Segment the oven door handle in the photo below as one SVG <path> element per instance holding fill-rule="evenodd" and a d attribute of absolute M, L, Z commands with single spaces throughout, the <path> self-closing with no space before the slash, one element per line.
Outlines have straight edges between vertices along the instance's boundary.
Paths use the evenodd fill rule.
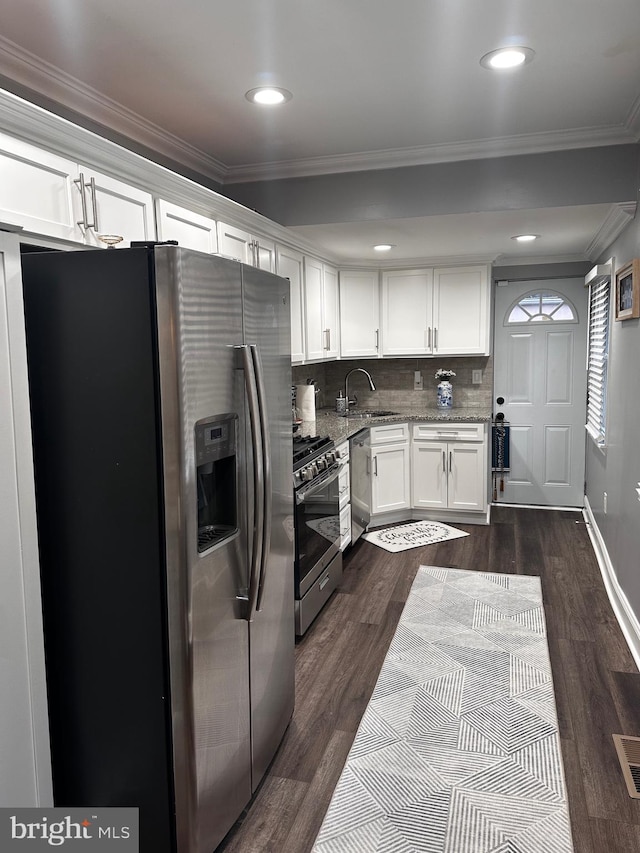
<path fill-rule="evenodd" d="M 264 479 L 263 452 L 261 434 L 261 420 L 259 412 L 259 397 L 257 389 L 253 355 L 249 346 L 245 345 L 238 347 L 241 349 L 250 422 L 253 463 L 253 499 L 254 515 L 253 536 L 248 583 L 246 620 L 252 622 L 258 600 L 260 565 L 262 554 L 263 531 L 264 517 L 262 503 L 264 499 Z"/>
<path fill-rule="evenodd" d="M 257 345 L 249 345 L 253 362 L 257 396 L 261 438 L 261 446 L 263 469 L 262 496 L 262 533 L 260 567 L 256 610 L 261 612 L 267 573 L 271 543 L 272 497 L 271 455 L 270 436 L 267 412 L 267 404 L 263 368 L 260 353 Z"/>
<path fill-rule="evenodd" d="M 298 489 L 295 493 L 296 504 L 300 504 L 308 497 L 320 488 L 333 481 L 339 476 L 340 470 L 340 465 L 337 461 L 314 479 Z"/>

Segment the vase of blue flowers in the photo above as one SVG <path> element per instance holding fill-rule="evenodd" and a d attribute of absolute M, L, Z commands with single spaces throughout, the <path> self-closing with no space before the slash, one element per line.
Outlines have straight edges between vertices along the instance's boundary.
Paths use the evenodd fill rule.
<path fill-rule="evenodd" d="M 453 370 L 440 369 L 435 372 L 435 377 L 439 382 L 437 389 L 437 408 L 452 408 L 453 400 L 453 390 L 450 378 L 457 376 Z"/>

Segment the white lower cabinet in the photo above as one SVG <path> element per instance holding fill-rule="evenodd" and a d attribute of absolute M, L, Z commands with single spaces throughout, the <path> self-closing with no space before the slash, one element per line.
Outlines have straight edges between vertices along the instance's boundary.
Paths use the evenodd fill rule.
<path fill-rule="evenodd" d="M 476 512 L 485 512 L 487 505 L 487 444 L 484 424 L 465 424 L 448 425 L 438 424 L 421 424 L 413 426 L 412 447 L 412 507 L 423 509 L 441 509 Z"/>
<path fill-rule="evenodd" d="M 371 428 L 371 513 L 373 521 L 373 516 L 410 508 L 410 449 L 408 428 L 407 424 L 390 424 Z"/>

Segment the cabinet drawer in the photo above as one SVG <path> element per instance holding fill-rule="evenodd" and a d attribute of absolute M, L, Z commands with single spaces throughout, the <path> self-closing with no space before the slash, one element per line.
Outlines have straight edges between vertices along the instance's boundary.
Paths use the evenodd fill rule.
<path fill-rule="evenodd" d="M 426 423 L 413 425 L 413 440 L 421 440 L 444 441 L 448 442 L 457 441 L 483 441 L 485 436 L 484 423 L 437 422 L 435 423 Z"/>
<path fill-rule="evenodd" d="M 408 441 L 409 435 L 408 424 L 403 424 L 393 423 L 372 427 L 370 430 L 370 441 L 371 445 L 375 445 Z"/>

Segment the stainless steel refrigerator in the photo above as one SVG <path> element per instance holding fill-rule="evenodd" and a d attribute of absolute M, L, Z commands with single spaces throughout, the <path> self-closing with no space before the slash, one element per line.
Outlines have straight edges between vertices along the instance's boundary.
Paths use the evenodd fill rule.
<path fill-rule="evenodd" d="M 55 804 L 63 806 L 139 806 L 141 853 L 212 853 L 246 806 L 271 761 L 292 715 L 294 698 L 294 612 L 289 281 L 232 261 L 172 246 L 160 245 L 118 250 L 31 253 L 23 256 L 23 274 Z"/>

